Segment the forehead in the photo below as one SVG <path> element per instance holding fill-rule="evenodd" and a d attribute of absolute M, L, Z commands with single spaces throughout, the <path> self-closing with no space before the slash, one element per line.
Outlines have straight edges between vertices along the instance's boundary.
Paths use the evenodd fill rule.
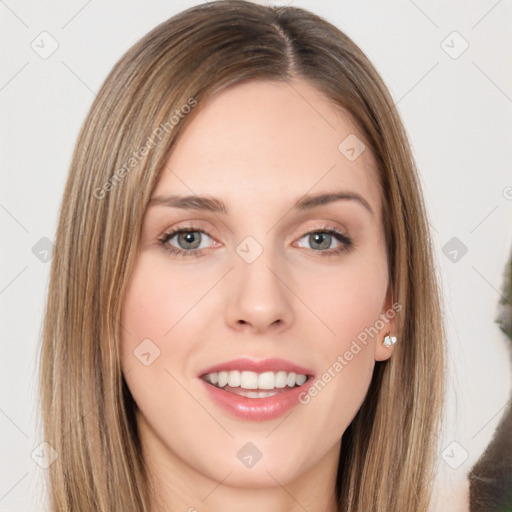
<path fill-rule="evenodd" d="M 371 205 L 377 216 L 380 209 L 380 198 L 375 160 L 369 149 L 365 149 L 357 159 L 353 160 L 352 146 L 358 152 L 364 147 L 361 135 L 348 114 L 334 104 L 315 87 L 301 80 L 290 83 L 278 81 L 253 81 L 224 90 L 204 105 L 199 105 L 195 116 L 183 131 L 167 162 L 167 168 L 156 188 L 155 195 L 170 193 L 177 194 L 209 194 L 222 198 L 227 204 L 258 208 L 264 198 L 265 203 L 294 201 L 304 194 L 344 189 L 362 194 Z"/>

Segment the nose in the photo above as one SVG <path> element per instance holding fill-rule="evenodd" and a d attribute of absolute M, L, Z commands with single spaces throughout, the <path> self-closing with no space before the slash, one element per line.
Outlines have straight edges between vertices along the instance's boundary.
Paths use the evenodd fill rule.
<path fill-rule="evenodd" d="M 275 262 L 264 256 L 265 252 L 255 261 L 251 263 L 247 263 L 240 258 L 235 264 L 230 276 L 228 299 L 225 312 L 227 324 L 233 329 L 258 334 L 270 333 L 274 334 L 284 331 L 292 325 L 294 315 L 291 302 L 293 295 L 291 291 L 287 286 L 283 269 L 279 271 Z"/>

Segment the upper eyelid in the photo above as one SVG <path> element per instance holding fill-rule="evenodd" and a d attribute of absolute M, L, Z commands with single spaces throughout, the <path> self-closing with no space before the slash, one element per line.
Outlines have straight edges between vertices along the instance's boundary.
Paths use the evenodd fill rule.
<path fill-rule="evenodd" d="M 181 232 L 200 232 L 205 234 L 213 238 L 213 237 L 207 229 L 197 226 L 177 226 L 179 227 L 165 229 L 162 233 L 162 236 L 170 234 L 175 234 Z M 303 231 L 301 231 L 302 236 L 316 232 L 320 232 L 324 231 L 333 230 L 343 235 L 348 236 L 348 234 L 344 233 L 343 230 L 333 226 L 325 226 L 307 228 Z"/>
<path fill-rule="evenodd" d="M 177 227 L 179 228 L 168 229 L 170 230 L 165 230 L 163 234 L 176 234 L 182 232 L 200 232 L 206 234 L 210 236 L 209 232 L 206 230 L 202 228 L 190 227 Z"/>
<path fill-rule="evenodd" d="M 169 240 L 173 238 L 177 235 L 183 232 L 199 232 L 209 237 L 214 241 L 218 242 L 215 237 L 211 235 L 208 231 L 202 228 L 192 227 L 179 227 L 177 228 L 169 229 L 164 231 L 158 238 L 160 240 L 165 239 Z"/>
<path fill-rule="evenodd" d="M 195 221 L 188 221 L 177 222 L 174 227 L 169 227 L 163 230 L 162 229 L 162 234 L 180 231 L 201 231 L 211 236 L 211 228 L 203 228 L 198 224 L 205 222 L 201 220 Z M 322 225 L 316 226 L 305 227 L 302 232 L 306 234 L 312 231 L 320 231 L 324 229 L 334 229 L 342 234 L 348 236 L 348 229 L 344 226 L 342 227 L 334 226 L 341 223 L 339 221 L 327 220 L 323 219 L 316 221 L 307 221 L 310 222 L 317 222 Z M 216 231 L 215 227 L 212 231 Z M 228 230 L 232 233 L 231 229 Z M 182 225 L 183 222 L 186 225 Z"/>

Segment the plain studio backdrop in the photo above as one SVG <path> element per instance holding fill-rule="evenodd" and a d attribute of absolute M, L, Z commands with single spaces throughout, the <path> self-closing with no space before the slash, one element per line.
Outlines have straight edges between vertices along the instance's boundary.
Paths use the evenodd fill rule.
<path fill-rule="evenodd" d="M 347 33 L 370 58 L 390 89 L 408 132 L 421 177 L 434 238 L 438 270 L 442 283 L 449 351 L 448 403 L 437 468 L 439 500 L 436 510 L 456 510 L 448 505 L 448 496 L 461 489 L 467 473 L 487 445 L 503 413 L 511 392 L 510 344 L 495 323 L 506 262 L 512 248 L 512 68 L 508 63 L 512 40 L 512 3 L 505 1 L 449 2 L 419 0 L 381 1 L 329 1 L 295 0 L 275 3 L 303 7 L 321 15 Z M 0 2 L 0 63 L 1 141 L 2 145 L 0 215 L 2 234 L 0 297 L 2 312 L 0 411 L 0 512 L 42 512 L 41 500 L 43 469 L 38 463 L 38 448 L 37 357 L 57 216 L 74 144 L 85 115 L 107 74 L 122 54 L 149 30 L 176 13 L 200 2 L 130 0 L 45 2 L 8 0 Z"/>

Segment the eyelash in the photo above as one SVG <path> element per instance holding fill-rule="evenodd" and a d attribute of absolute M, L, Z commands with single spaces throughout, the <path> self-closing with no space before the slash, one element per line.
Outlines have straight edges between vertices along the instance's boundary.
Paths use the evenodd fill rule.
<path fill-rule="evenodd" d="M 354 243 L 352 239 L 330 226 L 322 227 L 324 228 L 311 230 L 303 234 L 300 238 L 301 239 L 308 235 L 319 233 L 326 233 L 332 236 L 342 244 L 335 249 L 323 250 L 308 249 L 323 257 L 332 256 L 343 253 L 348 252 L 354 248 Z M 190 226 L 186 228 L 179 228 L 172 231 L 164 233 L 158 240 L 159 244 L 164 251 L 168 254 L 179 256 L 193 256 L 198 257 L 203 254 L 204 249 L 186 251 L 169 245 L 167 242 L 178 234 L 190 232 L 198 232 L 213 238 L 201 228 L 194 226 Z"/>

